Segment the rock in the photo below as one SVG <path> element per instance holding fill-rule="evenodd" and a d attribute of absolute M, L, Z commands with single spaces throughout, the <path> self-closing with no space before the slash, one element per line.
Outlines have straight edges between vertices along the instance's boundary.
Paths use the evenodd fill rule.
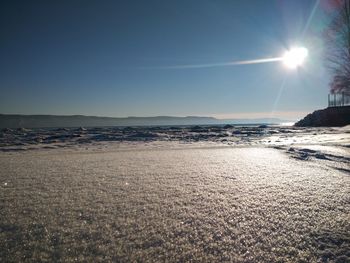
<path fill-rule="evenodd" d="M 313 112 L 313 113 L 309 114 L 304 118 L 296 123 L 295 124 L 294 126 L 299 127 L 309 127 L 307 126 L 314 127 L 333 127 L 331 126 L 338 127 L 345 126 L 350 124 L 350 106 L 343 106 L 341 107 L 331 107 Z"/>

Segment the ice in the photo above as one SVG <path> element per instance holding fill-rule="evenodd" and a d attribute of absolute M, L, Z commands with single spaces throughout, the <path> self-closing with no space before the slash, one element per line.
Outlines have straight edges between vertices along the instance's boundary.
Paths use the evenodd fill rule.
<path fill-rule="evenodd" d="M 201 127 L 191 131 L 192 127 L 110 128 L 61 129 L 57 130 L 4 131 L 0 137 L 0 182 L 4 182 L 0 192 L 0 261 L 50 261 L 170 262 L 347 262 L 350 257 L 350 168 L 350 143 L 348 129 L 329 128 L 257 127 L 227 127 Z"/>
<path fill-rule="evenodd" d="M 16 130 L 4 129 L 0 134 L 0 150 L 20 149 L 33 148 L 41 148 L 48 145 L 58 145 L 63 146 L 89 144 L 99 142 L 128 142 L 135 141 L 145 142 L 163 141 L 216 143 L 226 145 L 267 145 L 271 146 L 282 145 L 309 144 L 326 145 L 341 145 L 345 147 L 350 144 L 350 131 L 348 127 L 340 128 L 301 128 L 281 126 L 253 126 L 241 127 L 229 125 L 219 126 L 151 127 L 127 127 L 123 128 L 113 127 L 100 128 L 56 129 L 51 129 L 29 130 L 24 129 Z"/>

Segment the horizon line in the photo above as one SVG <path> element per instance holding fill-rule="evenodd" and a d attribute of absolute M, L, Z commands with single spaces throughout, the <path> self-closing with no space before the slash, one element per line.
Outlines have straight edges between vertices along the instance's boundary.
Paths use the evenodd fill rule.
<path fill-rule="evenodd" d="M 123 119 L 130 118 L 157 118 L 161 117 L 180 118 L 213 118 L 218 120 L 243 119 L 282 119 L 287 120 L 285 119 L 294 120 L 302 117 L 299 116 L 304 116 L 309 112 L 305 111 L 286 111 L 282 112 L 273 112 L 273 115 L 271 117 L 271 112 L 244 112 L 236 113 L 218 114 L 184 115 L 159 115 L 137 116 L 133 115 L 125 116 L 117 116 L 119 117 L 114 116 L 82 114 L 46 114 L 38 113 L 40 114 L 35 113 L 31 114 L 15 113 L 0 113 L 0 115 L 8 115 L 15 116 L 13 115 L 26 116 L 47 116 L 70 117 L 78 116 L 85 117 L 110 118 L 119 118 Z"/>

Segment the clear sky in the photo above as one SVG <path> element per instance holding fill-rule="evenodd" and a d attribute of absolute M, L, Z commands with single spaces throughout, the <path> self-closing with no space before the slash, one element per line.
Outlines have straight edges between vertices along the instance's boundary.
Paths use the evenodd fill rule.
<path fill-rule="evenodd" d="M 323 66 L 321 34 L 324 29 L 326 4 L 322 1 L 318 4 L 313 0 L 278 0 L 274 1 L 250 0 L 171 0 L 79 1 L 14 1 L 6 0 L 0 2 L 0 113 L 43 114 L 77 114 L 120 117 L 127 116 L 150 116 L 161 115 L 184 116 L 191 115 L 225 117 L 286 117 L 291 119 L 300 117 L 306 113 L 327 106 L 328 84 L 331 78 Z M 206 68 L 177 68 L 178 65 L 189 65 L 219 63 L 281 56 L 290 47 L 297 44 L 308 47 L 309 55 L 305 64 L 297 70 L 289 70 L 279 62 Z"/>

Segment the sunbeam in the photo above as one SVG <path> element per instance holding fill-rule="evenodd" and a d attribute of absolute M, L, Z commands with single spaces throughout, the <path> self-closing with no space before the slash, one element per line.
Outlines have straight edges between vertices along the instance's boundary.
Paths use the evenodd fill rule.
<path fill-rule="evenodd" d="M 306 57 L 307 57 L 308 51 L 305 47 L 298 47 L 287 51 L 282 57 L 265 58 L 249 60 L 232 61 L 228 62 L 219 63 L 197 64 L 176 65 L 170 66 L 148 67 L 141 67 L 141 69 L 194 69 L 205 68 L 222 67 L 242 65 L 260 64 L 262 63 L 283 62 L 289 69 L 294 69 L 303 64 Z"/>
<path fill-rule="evenodd" d="M 286 83 L 287 79 L 287 78 L 285 75 L 284 77 L 280 87 L 278 91 L 278 93 L 274 101 L 272 109 L 270 114 L 270 118 L 274 117 L 274 115 L 278 106 L 279 101 L 282 94 L 285 88 Z"/>
<path fill-rule="evenodd" d="M 316 0 L 315 4 L 314 5 L 312 10 L 311 11 L 304 28 L 302 34 L 302 39 L 304 39 L 305 35 L 305 34 L 307 31 L 313 18 L 320 3 L 320 0 Z"/>
<path fill-rule="evenodd" d="M 191 69 L 202 68 L 223 67 L 227 66 L 246 65 L 253 64 L 268 63 L 282 61 L 284 57 L 276 57 L 274 58 L 266 58 L 250 60 L 233 61 L 229 62 L 218 63 L 198 64 L 177 65 L 171 66 L 150 67 L 144 67 L 141 69 Z"/>

